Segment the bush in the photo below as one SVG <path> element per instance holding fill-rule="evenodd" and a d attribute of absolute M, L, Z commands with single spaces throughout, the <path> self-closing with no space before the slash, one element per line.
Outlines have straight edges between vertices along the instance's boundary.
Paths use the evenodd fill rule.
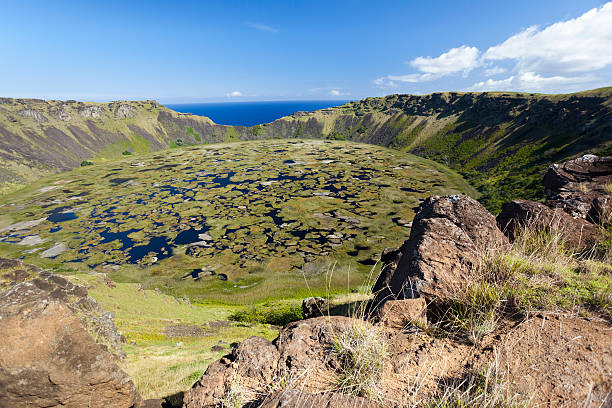
<path fill-rule="evenodd" d="M 80 166 L 82 167 L 86 166 L 90 166 L 94 164 L 94 163 L 90 161 L 85 160 L 81 162 Z"/>
<path fill-rule="evenodd" d="M 255 305 L 249 308 L 238 311 L 230 315 L 229 319 L 235 321 L 254 324 L 255 323 L 269 324 L 279 326 L 283 326 L 289 323 L 300 320 L 304 318 L 301 306 L 297 306 L 276 304 L 270 304 L 266 305 Z"/>
<path fill-rule="evenodd" d="M 128 155 L 132 155 L 132 152 L 128 151 L 130 150 L 126 150 L 122 152 L 122 155 L 126 156 Z"/>

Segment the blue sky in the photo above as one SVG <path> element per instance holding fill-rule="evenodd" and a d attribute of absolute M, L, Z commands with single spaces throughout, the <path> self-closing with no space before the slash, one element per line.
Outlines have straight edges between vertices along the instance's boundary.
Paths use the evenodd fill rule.
<path fill-rule="evenodd" d="M 586 0 L 472 1 L 254 1 L 39 1 L 3 1 L 0 23 L 0 96 L 104 101 L 108 100 L 153 98 L 165 103 L 194 101 L 312 99 L 353 99 L 397 93 L 426 93 L 438 91 L 499 90 L 542 92 L 567 92 L 612 85 L 612 3 Z"/>

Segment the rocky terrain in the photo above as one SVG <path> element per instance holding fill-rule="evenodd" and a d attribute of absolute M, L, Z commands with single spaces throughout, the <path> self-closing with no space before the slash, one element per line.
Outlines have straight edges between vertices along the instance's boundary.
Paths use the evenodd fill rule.
<path fill-rule="evenodd" d="M 503 202 L 517 198 L 538 199 L 544 196 L 539 181 L 548 166 L 587 153 L 607 155 L 611 153 L 612 87 L 566 95 L 549 95 L 514 93 L 437 93 L 423 96 L 401 95 L 365 99 L 338 107 L 312 112 L 300 112 L 273 122 L 252 127 L 215 125 L 210 119 L 188 114 L 179 114 L 152 101 L 138 102 L 116 102 L 104 104 L 0 98 L 0 157 L 3 169 L 0 181 L 6 190 L 49 173 L 76 167 L 84 160 L 100 161 L 119 156 L 124 152 L 152 151 L 171 146 L 240 140 L 283 138 L 320 138 L 350 140 L 395 148 L 437 161 L 458 171 L 482 193 L 480 200 L 490 210 L 497 212 Z"/>
<path fill-rule="evenodd" d="M 100 336 L 101 331 L 77 310 L 100 312 L 95 303 L 85 302 L 87 291 L 59 277 L 15 261 L 1 261 L 0 328 L 5 335 L 0 356 L 0 406 L 226 407 L 415 407 L 477 406 L 482 407 L 548 406 L 555 407 L 607 407 L 612 403 L 612 280 L 612 263 L 609 201 L 612 195 L 612 158 L 589 155 L 550 167 L 544 181 L 549 199 L 544 204 L 522 200 L 506 203 L 497 219 L 475 200 L 465 195 L 432 196 L 419 204 L 409 236 L 401 247 L 385 250 L 381 257 L 383 265 L 369 300 L 353 305 L 350 313 L 341 316 L 325 300 L 306 299 L 303 310 L 313 317 L 287 324 L 273 341 L 254 336 L 234 346 L 231 352 L 209 366 L 204 374 L 184 393 L 181 403 L 177 398 L 142 401 L 128 376 L 116 366 L 112 355 L 87 332 Z M 114 326 L 104 323 L 106 332 L 113 332 Z"/>

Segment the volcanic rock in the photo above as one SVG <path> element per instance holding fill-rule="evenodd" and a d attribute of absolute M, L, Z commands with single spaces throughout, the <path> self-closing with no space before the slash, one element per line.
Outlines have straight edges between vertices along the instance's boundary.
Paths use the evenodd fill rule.
<path fill-rule="evenodd" d="M 301 306 L 304 318 L 311 318 L 321 316 L 325 314 L 328 311 L 329 305 L 326 299 L 321 297 L 310 297 L 305 299 L 304 299 Z"/>
<path fill-rule="evenodd" d="M 609 187 L 612 183 L 612 157 L 600 157 L 593 155 L 584 155 L 582 157 L 550 166 L 543 180 L 546 191 L 548 206 L 562 209 L 573 217 L 586 218 L 595 199 L 601 196 L 610 194 Z"/>
<path fill-rule="evenodd" d="M 514 200 L 503 205 L 502 210 L 497 217 L 497 221 L 500 228 L 512 239 L 524 228 L 536 230 L 542 230 L 560 234 L 567 245 L 573 249 L 579 251 L 591 248 L 602 239 L 602 235 L 598 227 L 588 222 L 581 218 L 575 218 L 560 209 L 550 208 L 543 204 L 527 200 Z"/>
<path fill-rule="evenodd" d="M 3 334 L 0 344 L 0 407 L 133 407 L 140 403 L 140 396 L 129 376 L 117 366 L 111 354 L 103 350 L 85 329 L 79 319 L 64 302 L 48 294 L 43 294 L 31 280 L 15 285 L 0 295 L 0 330 Z"/>
<path fill-rule="evenodd" d="M 448 298 L 467 285 L 480 266 L 484 256 L 488 253 L 502 249 L 508 245 L 508 240 L 497 227 L 495 219 L 480 203 L 470 197 L 463 195 L 430 197 L 421 204 L 414 219 L 409 239 L 399 249 L 401 255 L 398 261 L 394 253 L 389 254 L 389 266 L 377 282 L 374 288 L 377 295 L 375 302 L 380 304 L 389 298 L 398 299 L 424 297 L 428 300 Z M 393 270 L 392 266 L 396 261 L 398 266 Z"/>

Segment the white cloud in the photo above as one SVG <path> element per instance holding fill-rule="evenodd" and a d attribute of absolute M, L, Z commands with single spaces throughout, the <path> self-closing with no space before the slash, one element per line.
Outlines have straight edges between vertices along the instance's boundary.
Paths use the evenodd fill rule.
<path fill-rule="evenodd" d="M 247 23 L 247 26 L 261 31 L 264 31 L 272 33 L 277 33 L 280 31 L 279 30 L 275 28 L 265 24 L 255 23 Z"/>
<path fill-rule="evenodd" d="M 485 75 L 488 76 L 498 75 L 506 72 L 507 70 L 504 68 L 497 66 L 493 66 L 491 67 L 486 69 L 485 71 Z"/>
<path fill-rule="evenodd" d="M 230 93 L 227 93 L 226 96 L 228 97 L 239 97 L 243 96 L 242 92 L 238 91 L 234 91 Z"/>
<path fill-rule="evenodd" d="M 482 55 L 485 60 L 516 60 L 517 70 L 521 72 L 537 72 L 543 75 L 551 75 L 555 76 L 565 73 L 585 72 L 601 69 L 612 64 L 612 1 L 597 9 L 592 9 L 577 18 L 553 24 L 543 29 L 536 27 L 530 27 L 509 38 L 501 44 L 491 47 Z"/>
<path fill-rule="evenodd" d="M 339 96 L 341 95 L 340 91 L 336 90 L 331 90 L 330 93 L 330 95 L 335 96 Z"/>
<path fill-rule="evenodd" d="M 465 75 L 484 74 L 484 78 L 473 85 L 470 90 L 507 90 L 549 92 L 576 90 L 587 87 L 607 86 L 612 75 L 612 1 L 588 11 L 576 18 L 560 22 L 544 27 L 530 27 L 510 37 L 501 43 L 490 47 L 483 54 L 475 47 L 464 45 L 450 50 L 437 57 L 417 57 L 408 63 L 419 72 L 402 75 L 387 75 L 374 80 L 374 84 L 380 87 L 396 87 L 398 83 L 417 83 L 434 80 L 461 72 Z M 510 71 L 507 78 L 498 80 L 487 78 Z"/>
<path fill-rule="evenodd" d="M 480 51 L 475 47 L 471 47 L 463 45 L 457 48 L 453 48 L 437 57 L 417 57 L 409 63 L 421 72 L 429 74 L 443 76 L 463 71 L 467 73 L 482 64 L 479 57 Z"/>
<path fill-rule="evenodd" d="M 579 87 L 579 85 L 597 79 L 591 76 L 577 76 L 573 77 L 559 76 L 553 76 L 545 77 L 533 72 L 525 72 L 518 75 L 514 75 L 505 79 L 497 80 L 489 79 L 474 84 L 468 90 L 477 91 L 518 91 L 529 92 L 542 91 L 551 89 L 556 90 L 565 87 Z"/>

